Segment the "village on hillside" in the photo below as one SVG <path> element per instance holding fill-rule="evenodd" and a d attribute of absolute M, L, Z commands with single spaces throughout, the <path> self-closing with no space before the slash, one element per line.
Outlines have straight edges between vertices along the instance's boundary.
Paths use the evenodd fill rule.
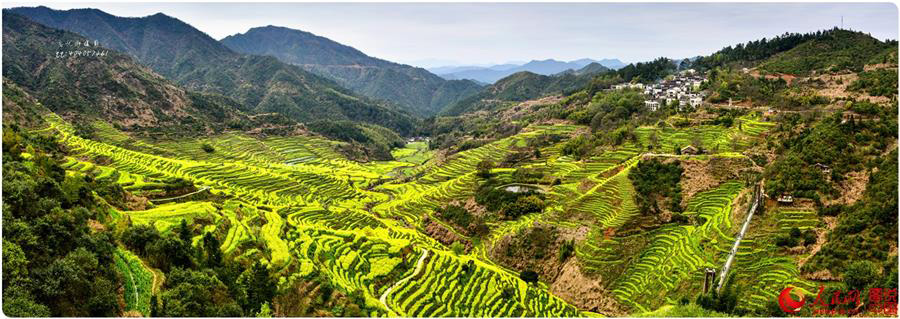
<path fill-rule="evenodd" d="M 694 69 L 687 69 L 660 80 L 653 84 L 631 83 L 618 84 L 613 86 L 614 90 L 629 89 L 633 89 L 642 90 L 646 97 L 644 104 L 651 112 L 656 111 L 662 106 L 668 105 L 675 107 L 680 111 L 688 110 L 687 108 L 695 109 L 701 105 L 706 96 L 700 89 L 701 84 L 707 80 Z"/>

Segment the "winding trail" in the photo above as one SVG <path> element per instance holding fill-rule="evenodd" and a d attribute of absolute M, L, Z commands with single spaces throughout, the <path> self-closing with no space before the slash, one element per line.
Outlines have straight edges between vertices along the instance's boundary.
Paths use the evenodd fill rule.
<path fill-rule="evenodd" d="M 387 296 L 391 293 L 394 288 L 402 284 L 411 279 L 419 274 L 422 268 L 422 265 L 429 252 L 427 249 L 423 249 L 423 253 L 417 261 L 415 270 L 412 274 L 397 281 L 382 294 L 379 299 L 381 303 L 385 306 L 385 308 L 392 312 L 397 313 L 397 312 L 392 310 L 386 301 Z"/>
<path fill-rule="evenodd" d="M 761 189 L 757 184 L 754 193 L 753 203 L 749 209 L 746 219 L 740 231 L 737 235 L 733 246 L 720 274 L 719 282 L 717 288 L 717 293 L 721 290 L 739 247 L 742 239 L 748 228 L 754 213 L 756 211 L 761 198 Z"/>
<path fill-rule="evenodd" d="M 174 197 L 161 199 L 149 200 L 154 203 L 168 201 L 182 198 L 196 194 L 210 189 L 210 187 L 209 186 L 205 186 L 200 189 L 194 192 Z"/>

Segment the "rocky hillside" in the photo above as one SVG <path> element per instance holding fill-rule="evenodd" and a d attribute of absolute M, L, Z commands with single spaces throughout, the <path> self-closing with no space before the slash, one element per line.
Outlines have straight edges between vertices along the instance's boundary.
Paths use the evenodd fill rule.
<path fill-rule="evenodd" d="M 121 128 L 146 133 L 202 134 L 222 131 L 226 129 L 239 129 L 260 126 L 239 109 L 240 105 L 224 97 L 188 91 L 139 64 L 129 56 L 103 46 L 94 46 L 93 42 L 76 34 L 46 27 L 21 16 L 3 11 L 3 76 L 18 87 L 30 93 L 48 109 L 67 117 L 83 119 L 100 118 L 115 124 Z"/>
<path fill-rule="evenodd" d="M 221 94 L 232 98 L 241 103 L 250 113 L 279 113 L 302 122 L 325 119 L 371 123 L 392 129 L 404 135 L 412 130 L 412 117 L 382 103 L 361 97 L 329 80 L 271 57 L 241 54 L 233 51 L 204 33 L 177 19 L 161 14 L 138 18 L 117 17 L 96 9 L 55 10 L 44 7 L 30 8 L 15 8 L 10 10 L 44 25 L 77 33 L 106 47 L 132 55 L 141 63 L 177 83 L 194 90 Z"/>

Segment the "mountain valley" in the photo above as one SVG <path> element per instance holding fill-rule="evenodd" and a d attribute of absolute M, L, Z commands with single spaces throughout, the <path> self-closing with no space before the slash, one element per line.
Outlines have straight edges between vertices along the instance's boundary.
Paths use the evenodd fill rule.
<path fill-rule="evenodd" d="M 878 288 L 895 292 L 898 284 L 898 42 L 843 28 L 780 35 L 728 46 L 706 56 L 680 60 L 665 58 L 627 64 L 615 59 L 548 60 L 488 67 L 421 68 L 383 60 L 309 32 L 268 25 L 216 40 L 188 23 L 163 13 L 137 18 L 116 16 L 97 9 L 54 10 L 47 7 L 21 7 L 3 10 L 3 314 L 14 317 L 750 317 L 821 316 L 813 306 L 787 309 L 779 302 L 785 293 L 811 301 L 818 295 Z M 833 306 L 845 315 L 896 316 L 896 303 L 861 314 L 877 302 L 866 293 L 856 301 Z"/>

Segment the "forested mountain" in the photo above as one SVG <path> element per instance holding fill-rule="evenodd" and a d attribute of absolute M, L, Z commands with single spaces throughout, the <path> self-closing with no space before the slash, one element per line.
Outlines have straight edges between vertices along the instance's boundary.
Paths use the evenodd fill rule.
<path fill-rule="evenodd" d="M 314 73 L 333 79 L 343 86 L 363 95 L 395 102 L 414 114 L 426 116 L 433 115 L 446 106 L 477 92 L 482 86 L 468 80 L 446 80 L 423 69 L 387 61 L 369 56 L 353 48 L 307 32 L 281 27 L 267 26 L 254 28 L 245 33 L 232 35 L 220 40 L 224 45 L 237 52 L 258 55 L 273 56 L 284 62 L 299 66 Z"/>
<path fill-rule="evenodd" d="M 596 63 L 604 68 L 611 69 L 617 69 L 624 66 L 618 59 L 605 59 L 598 61 L 590 59 L 582 59 L 566 62 L 550 59 L 546 60 L 534 60 L 520 65 L 514 64 L 509 64 L 497 65 L 489 67 L 460 67 L 456 70 L 450 69 L 439 74 L 442 77 L 450 79 L 470 79 L 484 83 L 494 83 L 503 78 L 519 72 L 530 72 L 542 75 L 551 75 L 571 70 L 578 70 L 583 68 L 590 64 Z M 595 65 L 593 69 L 599 69 Z"/>
<path fill-rule="evenodd" d="M 117 17 L 95 9 L 54 10 L 46 7 L 8 9 L 45 25 L 78 33 L 105 46 L 135 56 L 137 60 L 166 77 L 190 89 L 221 94 L 232 98 L 244 105 L 248 111 L 256 113 L 276 112 L 302 122 L 310 122 L 316 120 L 346 120 L 375 124 L 392 129 L 401 134 L 412 132 L 413 118 L 378 102 L 363 98 L 329 80 L 271 57 L 241 54 L 231 50 L 202 32 L 179 20 L 160 13 L 148 17 L 134 18 Z"/>
<path fill-rule="evenodd" d="M 629 82 L 652 83 L 669 74 L 676 70 L 677 66 L 675 62 L 667 58 L 658 58 L 649 62 L 642 62 L 630 64 L 615 71 L 615 75 L 619 77 L 625 82 Z"/>
<path fill-rule="evenodd" d="M 482 110 L 492 110 L 506 103 L 529 100 L 553 94 L 562 94 L 583 87 L 588 84 L 597 73 L 591 70 L 608 70 L 601 68 L 592 67 L 587 69 L 585 73 L 579 72 L 566 72 L 555 75 L 541 75 L 525 71 L 516 73 L 506 77 L 487 87 L 477 94 L 450 106 L 443 111 L 441 115 L 455 115 Z"/>
<path fill-rule="evenodd" d="M 834 72 L 848 70 L 854 72 L 861 72 L 866 64 L 896 63 L 896 59 L 889 61 L 890 52 L 897 53 L 897 41 L 881 41 L 867 34 L 860 32 L 835 28 L 820 33 L 808 40 L 787 51 L 774 56 L 760 65 L 761 69 L 773 72 L 793 74 L 804 74 L 814 71 L 830 71 Z"/>
<path fill-rule="evenodd" d="M 594 74 L 604 72 L 610 70 L 610 69 L 597 62 L 593 62 L 581 68 L 576 70 L 571 70 L 563 71 L 562 73 L 570 72 L 576 75 L 589 74 Z"/>
<path fill-rule="evenodd" d="M 591 63 L 578 70 L 572 70 L 548 76 L 527 72 L 520 72 L 501 79 L 478 94 L 452 105 L 443 111 L 442 115 L 456 115 L 483 110 L 495 110 L 505 105 L 508 106 L 517 102 L 539 98 L 551 95 L 567 94 L 586 87 L 593 91 L 609 88 L 612 84 L 626 82 L 635 82 L 650 83 L 672 73 L 676 69 L 676 65 L 668 58 L 659 58 L 653 61 L 630 64 L 617 70 L 611 70 L 597 63 Z"/>
<path fill-rule="evenodd" d="M 231 129 L 249 129 L 263 126 L 240 110 L 241 105 L 221 96 L 186 91 L 138 63 L 132 57 L 101 46 L 94 46 L 94 42 L 76 34 L 46 27 L 19 15 L 3 11 L 3 76 L 34 95 L 51 111 L 74 118 L 100 118 L 115 124 L 123 129 L 132 130 L 144 135 L 154 133 L 188 135 L 206 134 Z M 67 53 L 76 51 L 91 53 L 73 55 Z M 290 124 L 286 118 L 282 124 Z"/>
<path fill-rule="evenodd" d="M 704 69 L 733 64 L 739 66 L 754 66 L 765 61 L 761 67 L 767 71 L 786 73 L 805 73 L 815 70 L 823 70 L 827 68 L 837 70 L 851 69 L 855 71 L 861 70 L 862 65 L 870 63 L 886 63 L 874 60 L 888 58 L 890 51 L 897 51 L 897 40 L 884 42 L 861 32 L 835 28 L 808 33 L 788 33 L 769 39 L 761 39 L 726 47 L 709 56 L 699 58 L 692 65 Z"/>

